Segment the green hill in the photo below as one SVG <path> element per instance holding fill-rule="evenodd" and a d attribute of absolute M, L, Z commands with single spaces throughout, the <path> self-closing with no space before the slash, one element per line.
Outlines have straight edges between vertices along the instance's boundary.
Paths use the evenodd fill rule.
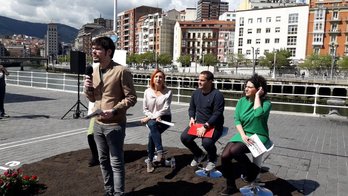
<path fill-rule="evenodd" d="M 17 20 L 6 17 L 0 16 L 0 35 L 5 35 L 22 34 L 30 36 L 32 36 L 40 38 L 44 38 L 46 34 L 47 30 L 47 24 L 41 23 L 35 23 Z M 58 32 L 60 41 L 68 43 L 73 43 L 73 42 L 77 35 L 78 31 L 78 29 L 65 25 L 61 24 L 57 24 Z"/>

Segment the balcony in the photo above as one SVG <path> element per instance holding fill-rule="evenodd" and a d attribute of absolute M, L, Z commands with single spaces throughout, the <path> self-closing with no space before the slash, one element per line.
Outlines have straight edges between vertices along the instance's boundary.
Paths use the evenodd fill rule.
<path fill-rule="evenodd" d="M 341 32 L 341 30 L 337 29 L 332 29 L 327 33 L 332 34 L 340 34 Z"/>
<path fill-rule="evenodd" d="M 334 18 L 336 17 L 332 17 L 329 21 L 331 23 L 341 23 L 342 21 L 342 19 L 338 17 Z"/>

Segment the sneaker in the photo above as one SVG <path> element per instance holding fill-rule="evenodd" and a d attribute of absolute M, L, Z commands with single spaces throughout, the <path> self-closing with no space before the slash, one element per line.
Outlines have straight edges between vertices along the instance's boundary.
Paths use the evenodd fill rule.
<path fill-rule="evenodd" d="M 154 171 L 154 167 L 152 163 L 152 161 L 149 161 L 145 164 L 147 164 L 147 171 L 148 173 L 152 173 Z"/>
<path fill-rule="evenodd" d="M 1 118 L 9 118 L 10 116 L 4 113 L 0 115 Z"/>
<path fill-rule="evenodd" d="M 196 158 L 193 159 L 190 165 L 193 167 L 197 166 L 199 164 L 206 159 L 207 156 L 204 152 L 196 161 Z"/>
<path fill-rule="evenodd" d="M 164 154 L 163 152 L 157 152 L 157 154 L 154 158 L 154 161 L 152 162 L 156 162 L 159 163 L 164 162 L 165 159 Z"/>
<path fill-rule="evenodd" d="M 209 161 L 206 166 L 205 169 L 207 171 L 213 171 L 211 170 L 215 169 L 216 165 L 214 162 L 211 162 Z"/>

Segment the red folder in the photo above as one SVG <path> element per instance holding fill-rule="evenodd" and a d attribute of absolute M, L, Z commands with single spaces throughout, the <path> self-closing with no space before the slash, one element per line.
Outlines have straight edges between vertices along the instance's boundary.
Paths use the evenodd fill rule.
<path fill-rule="evenodd" d="M 192 135 L 197 136 L 197 128 L 199 128 L 203 126 L 205 124 L 193 124 L 190 128 L 188 132 L 188 134 Z M 208 129 L 203 136 L 204 137 L 208 138 L 212 138 L 214 131 L 214 127 L 212 127 Z"/>

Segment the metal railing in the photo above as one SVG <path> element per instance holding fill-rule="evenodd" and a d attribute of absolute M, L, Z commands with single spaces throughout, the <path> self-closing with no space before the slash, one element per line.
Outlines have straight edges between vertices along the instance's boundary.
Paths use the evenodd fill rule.
<path fill-rule="evenodd" d="M 348 86 L 307 85 L 303 86 L 287 84 L 281 84 L 282 89 L 290 88 L 294 89 L 297 87 L 312 89 L 310 93 L 302 92 L 303 93 L 289 92 L 274 92 L 270 91 L 268 95 L 272 101 L 273 109 L 283 111 L 310 113 L 314 115 L 321 114 L 328 114 L 330 109 L 339 109 L 344 116 L 348 116 L 348 95 Z M 23 86 L 28 86 L 37 88 L 50 89 L 61 91 L 77 93 L 77 85 L 80 84 L 80 91 L 83 92 L 83 76 L 80 76 L 80 80 L 78 82 L 76 74 L 59 73 L 16 71 L 10 71 L 10 74 L 6 80 L 8 84 Z M 167 86 L 173 91 L 173 101 L 180 103 L 188 103 L 191 97 L 192 93 L 197 87 L 197 83 L 191 81 L 176 79 L 174 80 L 166 78 Z M 234 107 L 239 98 L 243 96 L 244 83 L 237 83 L 240 85 L 239 90 L 233 90 L 231 86 L 223 87 L 229 82 L 223 81 L 215 81 L 214 84 L 216 88 L 220 87 L 220 91 L 224 93 L 226 106 Z M 149 84 L 149 78 L 138 77 L 134 74 L 134 86 L 139 97 L 142 97 L 143 93 Z M 320 93 L 320 89 L 326 89 L 324 88 L 330 89 L 334 88 L 341 89 L 344 91 L 342 96 L 336 96 Z M 337 99 L 345 102 L 345 105 L 338 105 L 328 104 L 328 101 L 333 99 Z M 232 86 L 236 85 L 235 82 Z"/>

